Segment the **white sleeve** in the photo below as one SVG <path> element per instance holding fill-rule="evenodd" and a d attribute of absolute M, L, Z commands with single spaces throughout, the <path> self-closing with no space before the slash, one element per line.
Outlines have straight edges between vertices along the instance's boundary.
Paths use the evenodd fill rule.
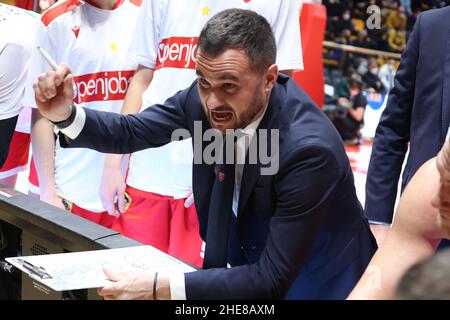
<path fill-rule="evenodd" d="M 27 55 L 28 51 L 19 43 L 7 43 L 0 52 L 1 59 L 0 60 L 0 79 L 2 84 L 9 84 L 15 81 L 17 78 L 26 67 L 28 62 Z"/>
<path fill-rule="evenodd" d="M 6 119 L 14 117 L 18 115 L 22 107 L 22 100 L 26 76 L 26 70 L 28 63 L 28 50 L 18 43 L 9 43 L 4 46 L 0 52 L 0 119 Z"/>
<path fill-rule="evenodd" d="M 171 296 L 171 300 L 186 300 L 185 280 L 184 273 L 179 273 L 173 272 L 175 273 L 171 273 L 169 277 L 170 285 Z"/>
<path fill-rule="evenodd" d="M 300 24 L 300 0 L 279 0 L 278 11 L 274 13 L 273 19 L 271 22 L 277 45 L 277 63 L 279 70 L 303 70 L 303 62 L 301 45 Z"/>
<path fill-rule="evenodd" d="M 155 68 L 159 50 L 159 44 L 161 40 L 160 24 L 162 13 L 162 1 L 154 0 L 143 0 L 136 25 L 132 41 L 128 50 L 128 53 L 136 63 L 151 69 Z"/>
<path fill-rule="evenodd" d="M 45 49 L 54 60 L 56 58 L 54 53 L 53 46 L 51 45 L 46 27 L 39 21 L 38 28 L 36 34 L 36 38 L 35 43 L 31 49 L 31 56 L 29 68 L 28 72 L 27 83 L 25 89 L 25 94 L 23 104 L 24 106 L 33 108 L 37 108 L 35 100 L 35 95 L 33 85 L 37 78 L 40 74 L 46 72 L 49 68 L 45 61 L 42 57 L 37 49 L 37 45 Z"/>
<path fill-rule="evenodd" d="M 63 134 L 70 138 L 70 139 L 75 140 L 81 132 L 85 124 L 86 120 L 86 116 L 85 112 L 83 108 L 75 104 L 72 104 L 72 108 L 76 108 L 76 114 L 74 120 L 70 125 L 65 128 L 60 130 Z"/>

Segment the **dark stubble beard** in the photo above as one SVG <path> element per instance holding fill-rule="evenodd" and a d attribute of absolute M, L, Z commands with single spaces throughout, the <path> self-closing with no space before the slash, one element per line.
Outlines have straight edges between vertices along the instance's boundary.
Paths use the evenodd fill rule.
<path fill-rule="evenodd" d="M 264 108 L 265 104 L 264 98 L 260 92 L 262 91 L 261 87 L 259 86 L 255 91 L 252 102 L 249 105 L 247 109 L 241 116 L 240 120 L 237 124 L 236 129 L 242 129 L 249 125 L 251 122 L 256 120 L 256 115 Z"/>

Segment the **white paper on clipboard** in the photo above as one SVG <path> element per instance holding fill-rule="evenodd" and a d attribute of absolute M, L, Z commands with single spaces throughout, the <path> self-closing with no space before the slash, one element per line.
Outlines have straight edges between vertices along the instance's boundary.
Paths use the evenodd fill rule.
<path fill-rule="evenodd" d="M 41 255 L 6 258 L 7 261 L 39 282 L 56 291 L 62 291 L 95 288 L 103 287 L 110 282 L 106 278 L 103 271 L 103 266 L 107 266 L 116 271 L 135 271 L 141 269 L 145 270 L 171 272 L 180 272 L 185 273 L 195 271 L 194 268 L 166 254 L 151 246 L 137 246 L 123 248 L 67 253 Z"/>

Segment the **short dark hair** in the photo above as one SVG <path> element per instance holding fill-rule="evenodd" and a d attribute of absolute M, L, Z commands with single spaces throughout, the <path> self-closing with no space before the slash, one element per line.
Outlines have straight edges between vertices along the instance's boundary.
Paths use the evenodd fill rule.
<path fill-rule="evenodd" d="M 446 248 L 433 256 L 417 263 L 409 269 L 406 272 L 401 279 L 396 290 L 396 298 L 400 300 L 446 300 L 450 299 L 450 285 L 449 281 L 450 273 L 450 249 Z"/>
<path fill-rule="evenodd" d="M 198 45 L 199 50 L 204 54 L 211 57 L 216 57 L 229 49 L 243 50 L 252 62 L 253 66 L 261 70 L 265 70 L 276 62 L 276 42 L 270 25 L 265 18 L 253 11 L 240 9 L 229 9 L 218 13 L 211 18 L 203 28 L 199 36 Z"/>

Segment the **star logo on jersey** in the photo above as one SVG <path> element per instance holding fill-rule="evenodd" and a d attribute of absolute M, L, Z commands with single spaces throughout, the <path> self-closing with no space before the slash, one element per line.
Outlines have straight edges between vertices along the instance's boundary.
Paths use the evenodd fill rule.
<path fill-rule="evenodd" d="M 209 15 L 210 11 L 210 8 L 206 6 L 204 7 L 203 7 L 202 11 L 202 15 L 206 16 Z"/>
<path fill-rule="evenodd" d="M 72 28 L 72 30 L 76 38 L 78 38 L 79 30 L 80 32 L 80 27 L 76 25 L 75 24 Z"/>
<path fill-rule="evenodd" d="M 117 44 L 113 43 L 110 45 L 110 47 L 111 51 L 115 52 L 119 49 L 118 48 Z"/>
<path fill-rule="evenodd" d="M 219 182 L 223 182 L 225 178 L 225 173 L 221 172 L 218 173 L 218 178 Z"/>

